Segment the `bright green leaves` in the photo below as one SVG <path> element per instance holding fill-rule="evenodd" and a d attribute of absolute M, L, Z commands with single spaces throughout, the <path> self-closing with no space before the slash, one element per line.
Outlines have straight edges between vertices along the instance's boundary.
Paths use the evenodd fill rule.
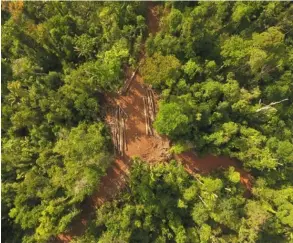
<path fill-rule="evenodd" d="M 208 80 L 202 85 L 201 90 L 201 95 L 203 100 L 210 99 L 212 101 L 216 98 L 220 96 L 222 90 L 221 88 L 221 84 L 218 82 L 212 80 Z"/>
<path fill-rule="evenodd" d="M 195 146 L 199 153 L 208 151 L 231 156 L 241 161 L 255 177 L 264 177 L 268 185 L 256 184 L 249 202 L 244 209 L 243 190 L 239 190 L 240 174 L 232 168 L 225 172 L 223 179 L 209 177 L 192 180 L 179 165 L 163 165 L 150 168 L 136 166 L 132 171 L 130 191 L 113 209 L 109 207 L 99 213 L 100 226 L 95 233 L 102 235 L 97 241 L 95 236 L 85 237 L 82 242 L 165 242 L 169 241 L 186 242 L 271 242 L 292 242 L 292 163 L 293 159 L 292 130 L 293 110 L 291 106 L 292 97 L 292 7 L 289 3 L 201 2 L 197 4 L 174 3 L 158 8 L 164 16 L 160 24 L 161 31 L 146 41 L 146 51 L 149 56 L 140 70 L 145 81 L 162 91 L 162 102 L 155 124 L 157 130 L 175 140 L 172 150 L 177 154 Z M 4 10 L 4 22 L 2 27 L 3 73 L 2 97 L 3 137 L 2 175 L 3 183 L 5 223 L 12 220 L 26 231 L 24 242 L 45 242 L 51 237 L 65 230 L 78 212 L 79 204 L 98 187 L 100 179 L 111 161 L 108 150 L 109 140 L 101 123 L 93 123 L 101 118 L 100 94 L 106 91 L 115 91 L 121 85 L 123 64 L 135 66 L 146 35 L 146 9 L 144 3 L 80 3 L 50 2 L 44 3 L 25 3 L 15 17 Z M 290 100 L 276 106 L 268 112 L 256 113 L 257 108 L 286 98 Z M 9 234 L 16 228 L 8 228 Z M 8 211 L 13 219 L 8 220 Z"/>
<path fill-rule="evenodd" d="M 83 199 L 85 195 L 90 195 L 93 191 L 97 183 L 106 170 L 111 161 L 110 156 L 107 152 L 109 144 L 109 139 L 105 135 L 105 131 L 103 125 L 99 123 L 92 125 L 88 125 L 83 123 L 77 127 L 72 129 L 69 135 L 62 135 L 63 137 L 59 139 L 54 149 L 54 151 L 60 154 L 64 157 L 65 168 L 67 173 L 64 175 L 66 184 L 62 185 L 68 190 L 68 195 L 75 197 L 78 201 Z"/>
<path fill-rule="evenodd" d="M 213 142 L 216 146 L 222 145 L 229 142 L 238 132 L 239 130 L 239 128 L 237 124 L 233 122 L 229 122 L 223 124 L 221 129 L 218 131 L 210 135 L 208 139 Z"/>
<path fill-rule="evenodd" d="M 113 42 L 116 38 L 121 36 L 121 31 L 118 26 L 119 22 L 118 23 L 119 19 L 118 11 L 120 10 L 114 7 L 112 9 L 110 5 L 106 6 L 100 11 L 97 14 L 103 30 L 103 38 L 105 42 L 113 43 Z"/>
<path fill-rule="evenodd" d="M 10 139 L 6 141 L 5 140 L 1 141 L 3 142 L 2 152 L 3 152 L 2 158 L 2 162 L 5 168 L 6 165 L 8 170 L 14 170 L 18 179 L 23 178 L 27 169 L 27 167 L 30 167 L 34 160 L 37 151 L 36 150 L 29 139 L 25 138 L 21 139 L 22 138 L 13 138 L 15 139 Z"/>
<path fill-rule="evenodd" d="M 189 60 L 183 67 L 184 73 L 188 75 L 191 80 L 196 74 L 203 72 L 201 71 L 203 71 L 201 67 L 195 62 L 191 60 Z"/>
<path fill-rule="evenodd" d="M 224 64 L 228 66 L 238 67 L 240 68 L 244 66 L 246 62 L 247 58 L 247 51 L 250 44 L 249 42 L 238 36 L 233 36 L 226 40 L 223 46 L 222 47 L 221 55 L 225 58 Z"/>
<path fill-rule="evenodd" d="M 8 96 L 8 100 L 12 106 L 13 105 L 18 103 L 22 100 L 21 99 L 27 96 L 27 92 L 22 86 L 21 82 L 19 81 L 12 81 L 7 84 L 7 87 L 9 91 L 10 92 Z"/>
<path fill-rule="evenodd" d="M 250 68 L 252 74 L 256 75 L 256 79 L 264 78 L 271 72 L 277 70 L 281 70 L 287 60 L 287 54 L 285 51 L 284 39 L 284 35 L 277 27 L 272 27 L 261 33 L 254 33 L 251 39 L 246 40 L 239 36 L 232 36 L 223 43 L 222 48 L 221 54 L 225 59 L 224 64 L 228 66 L 238 67 L 238 68 L 243 70 L 247 64 Z"/>
<path fill-rule="evenodd" d="M 111 49 L 99 54 L 97 61 L 88 61 L 78 67 L 77 69 L 71 70 L 65 78 L 65 85 L 61 87 L 60 92 L 70 101 L 74 103 L 74 107 L 79 113 L 79 117 L 88 120 L 96 119 L 99 115 L 100 108 L 98 104 L 97 93 L 106 91 L 117 90 L 121 83 L 121 70 L 122 64 L 127 58 L 129 54 L 125 39 L 121 39 L 114 44 Z"/>
<path fill-rule="evenodd" d="M 257 33 L 253 34 L 252 41 L 253 39 L 253 45 L 256 47 L 268 50 L 272 50 L 277 49 L 277 50 L 285 44 L 283 44 L 284 40 L 284 34 L 276 27 L 271 27 L 266 30 L 266 31 L 261 33 Z"/>
<path fill-rule="evenodd" d="M 220 179 L 216 179 L 204 178 L 203 180 L 203 184 L 202 184 L 201 188 L 205 193 L 206 191 L 209 195 L 207 196 L 211 196 L 210 193 L 216 193 L 220 191 L 223 187 L 223 184 L 221 180 Z"/>
<path fill-rule="evenodd" d="M 190 150 L 193 146 L 190 142 L 178 141 L 179 142 L 175 142 L 177 143 L 173 145 L 172 146 L 170 150 L 170 152 L 177 154 L 180 154 L 185 151 Z"/>
<path fill-rule="evenodd" d="M 246 216 L 246 220 L 242 221 L 239 233 L 239 237 L 242 241 L 253 242 L 257 240 L 264 241 L 271 237 L 272 234 L 278 239 L 283 238 L 284 241 L 289 242 L 293 238 L 287 233 L 284 235 L 285 232 L 290 232 L 292 228 L 293 210 L 292 192 L 292 188 L 280 189 L 282 190 L 272 189 L 268 188 L 263 179 L 259 179 L 256 183 L 253 193 L 255 197 L 259 201 L 251 201 L 247 204 L 245 208 Z M 269 230 L 269 234 L 267 235 L 261 232 Z"/>
<path fill-rule="evenodd" d="M 188 133 L 190 129 L 189 124 L 190 124 L 190 120 L 189 116 L 182 111 L 180 104 L 174 103 L 161 103 L 160 106 L 159 112 L 155 121 L 154 125 L 157 131 L 162 134 L 168 135 L 172 137 L 175 137 L 179 135 L 183 135 Z"/>
<path fill-rule="evenodd" d="M 269 220 L 270 216 L 257 202 L 251 201 L 246 205 L 245 210 L 247 217 L 246 219 L 242 219 L 241 224 L 241 226 L 239 232 L 239 238 L 240 242 L 246 242 L 251 243 L 255 242 L 260 239 L 260 232 L 262 228 L 266 223 Z"/>
<path fill-rule="evenodd" d="M 249 19 L 250 15 L 254 10 L 254 6 L 247 4 L 249 3 L 238 2 L 240 3 L 236 3 L 234 7 L 232 17 L 232 21 L 238 24 L 239 24 L 242 19 L 244 18 Z"/>
<path fill-rule="evenodd" d="M 205 243 L 209 242 L 209 240 L 211 236 L 212 230 L 210 226 L 206 224 L 203 224 L 200 228 L 200 238 L 201 242 Z"/>
<path fill-rule="evenodd" d="M 285 25 L 284 18 L 287 5 L 278 4 L 240 3 L 233 4 L 221 3 L 214 5 L 207 3 L 202 3 L 187 10 L 174 4 L 171 11 L 162 21 L 162 31 L 148 40 L 152 48 L 152 53 L 162 53 L 166 56 L 154 54 L 151 58 L 147 58 L 146 63 L 152 63 L 147 70 L 144 77 L 148 82 L 161 89 L 163 100 L 155 124 L 157 131 L 167 135 L 176 140 L 173 150 L 177 152 L 184 151 L 184 147 L 180 141 L 186 139 L 191 140 L 195 147 L 202 152 L 210 151 L 219 154 L 225 154 L 237 158 L 248 168 L 254 168 L 260 171 L 280 169 L 281 165 L 288 164 L 281 157 L 285 157 L 286 161 L 291 160 L 291 148 L 289 143 L 280 144 L 280 148 L 268 148 L 267 143 L 271 136 L 277 136 L 279 141 L 288 140 L 291 135 L 291 122 L 292 110 L 285 102 L 262 114 L 255 112 L 258 108 L 267 104 L 291 97 L 291 76 L 289 64 L 291 49 L 291 38 L 281 26 Z M 174 79 L 165 74 L 163 78 L 159 78 L 169 69 L 159 60 L 175 55 L 182 64 L 180 73 Z M 178 30 L 171 24 L 176 22 Z"/>
<path fill-rule="evenodd" d="M 288 203 L 290 202 L 282 204 L 278 209 L 278 213 L 277 211 L 276 215 L 284 225 L 288 225 L 289 227 L 293 228 L 293 203 Z"/>
<path fill-rule="evenodd" d="M 224 85 L 223 91 L 225 99 L 230 102 L 233 103 L 237 102 L 239 98 L 240 90 L 239 84 L 236 80 L 229 78 L 230 75 L 228 75 L 228 78 L 226 83 Z"/>
<path fill-rule="evenodd" d="M 277 164 L 273 154 L 269 149 L 270 148 L 263 146 L 265 145 L 266 137 L 261 134 L 261 133 L 254 129 L 245 127 L 241 127 L 240 131 L 241 137 L 235 140 L 234 146 L 240 150 L 240 152 L 234 154 L 239 160 L 243 161 L 245 166 L 256 168 L 262 170 L 266 168 L 271 169 L 275 168 Z"/>
<path fill-rule="evenodd" d="M 240 173 L 234 170 L 236 169 L 233 167 L 229 167 L 229 169 L 227 173 L 226 174 L 227 178 L 233 183 L 239 183 L 240 181 Z"/>
<path fill-rule="evenodd" d="M 103 165 L 105 156 L 104 152 L 106 149 L 109 142 L 104 136 L 105 133 L 103 125 L 100 123 L 89 125 L 83 123 L 77 127 L 72 129 L 69 134 L 62 137 L 57 143 L 55 147 L 54 151 L 64 156 L 65 161 L 71 161 L 75 163 L 79 163 L 85 165 L 95 165 L 99 164 Z"/>
<path fill-rule="evenodd" d="M 275 27 L 271 27 L 266 31 L 262 33 L 258 34 L 258 33 L 253 34 L 252 40 L 253 48 L 251 51 L 251 54 L 249 64 L 253 73 L 255 74 L 260 71 L 263 75 L 275 69 L 279 69 L 280 70 L 286 61 L 286 56 L 284 42 L 284 35 L 279 29 Z"/>
<path fill-rule="evenodd" d="M 189 188 L 185 189 L 183 196 L 184 200 L 188 201 L 189 203 L 189 201 L 194 200 L 194 197 L 195 199 L 198 192 L 198 187 L 195 185 L 191 185 Z"/>
<path fill-rule="evenodd" d="M 80 56 L 90 59 L 95 56 L 96 52 L 96 49 L 98 41 L 97 38 L 94 38 L 90 36 L 87 34 L 82 34 L 82 35 L 77 37 L 75 41 L 75 49 L 78 53 L 78 56 Z"/>
<path fill-rule="evenodd" d="M 288 163 L 292 164 L 293 162 L 293 144 L 287 140 L 286 140 L 278 143 L 278 147 L 277 148 L 276 153 L 280 161 L 283 161 L 284 163 Z"/>
<path fill-rule="evenodd" d="M 267 56 L 266 52 L 260 49 L 252 49 L 251 52 L 250 58 L 248 63 L 249 63 L 252 73 L 257 74 L 255 73 L 259 72 L 264 65 L 266 61 L 267 57 Z"/>
<path fill-rule="evenodd" d="M 163 56 L 157 53 L 153 55 L 153 56 L 146 59 L 145 62 L 140 69 L 140 70 L 145 82 L 146 82 L 155 86 L 153 87 L 158 87 L 162 86 L 170 79 L 175 79 L 177 78 L 179 73 L 178 72 L 181 65 L 178 59 L 174 56 Z"/>
<path fill-rule="evenodd" d="M 35 72 L 39 72 L 43 70 L 39 67 L 28 58 L 26 57 L 21 57 L 23 58 L 15 59 L 13 62 L 11 66 L 13 73 L 13 77 L 16 79 L 21 79 L 27 78 L 33 74 Z"/>
<path fill-rule="evenodd" d="M 120 41 L 113 45 L 112 49 L 102 54 L 100 54 L 98 60 L 96 61 L 87 62 L 80 66 L 76 70 L 72 70 L 71 72 L 65 79 L 67 85 L 62 88 L 65 89 L 74 89 L 72 90 L 79 93 L 83 92 L 91 95 L 95 91 L 112 90 L 118 87 L 121 73 L 121 68 L 122 60 L 128 56 L 128 51 L 125 45 L 126 45 L 124 41 Z"/>
<path fill-rule="evenodd" d="M 44 242 L 53 235 L 52 234 L 52 233 L 56 234 L 64 232 L 64 231 L 68 225 L 72 220 L 79 212 L 78 210 L 74 209 L 70 213 L 66 214 L 66 212 L 64 215 L 64 208 L 61 204 L 60 200 L 55 200 L 57 201 L 51 201 L 49 205 L 42 212 L 42 214 L 39 220 L 40 224 L 36 230 L 36 233 L 35 240 L 39 242 Z M 59 216 L 62 215 L 61 217 Z"/>
<path fill-rule="evenodd" d="M 201 225 L 209 219 L 209 211 L 207 207 L 201 202 L 197 202 L 199 203 L 194 204 L 194 207 L 191 215 L 193 220 L 196 224 L 200 226 Z"/>
<path fill-rule="evenodd" d="M 263 208 L 269 212 L 270 213 L 275 214 L 284 226 L 289 227 L 287 226 L 292 227 L 293 207 L 293 189 L 290 187 L 283 189 L 277 190 L 268 188 L 263 184 L 261 179 L 257 182 L 257 186 L 254 188 L 253 193 L 256 197 L 261 199 L 263 203 Z"/>
<path fill-rule="evenodd" d="M 182 17 L 182 13 L 177 9 L 173 8 L 168 16 L 168 20 L 167 18 L 168 24 L 169 29 L 170 27 L 170 32 L 173 33 L 174 33 L 178 32 L 181 28 Z"/>

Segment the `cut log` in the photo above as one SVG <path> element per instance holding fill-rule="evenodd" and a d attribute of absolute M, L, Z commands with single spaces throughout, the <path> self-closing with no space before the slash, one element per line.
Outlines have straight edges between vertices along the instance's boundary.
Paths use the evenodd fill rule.
<path fill-rule="evenodd" d="M 151 121 L 153 122 L 154 120 L 153 105 L 152 104 L 151 97 L 149 91 L 146 93 L 148 93 L 147 98 L 148 104 L 148 108 L 150 116 Z"/>
<path fill-rule="evenodd" d="M 155 108 L 154 97 L 153 93 L 151 89 L 148 89 L 149 104 L 151 113 L 149 114 L 151 114 L 151 118 L 152 122 L 154 121 L 155 117 Z"/>
<path fill-rule="evenodd" d="M 120 123 L 119 130 L 119 147 L 120 153 L 123 157 L 123 135 L 122 120 L 124 119 L 120 119 L 119 122 Z"/>
<path fill-rule="evenodd" d="M 124 114 L 127 119 L 128 117 L 128 116 L 126 112 L 124 110 L 120 105 L 117 105 L 120 111 L 120 115 L 122 112 Z"/>
<path fill-rule="evenodd" d="M 128 151 L 128 147 L 127 142 L 126 131 L 125 124 L 124 122 L 124 127 L 123 132 L 124 136 L 125 150 L 126 151 Z"/>
<path fill-rule="evenodd" d="M 121 95 L 125 95 L 127 92 L 131 84 L 131 83 L 135 76 L 138 70 L 138 66 L 135 71 L 134 71 L 129 79 L 127 79 L 122 89 L 121 90 Z"/>
<path fill-rule="evenodd" d="M 200 181 L 197 177 L 198 176 L 194 176 L 195 179 L 202 185 L 203 185 L 203 182 Z"/>
<path fill-rule="evenodd" d="M 272 107 L 272 106 L 283 102 L 288 100 L 288 98 L 282 100 L 281 101 L 275 102 L 270 103 L 270 104 L 256 110 L 256 112 L 261 112 L 259 111 L 267 110 Z"/>
<path fill-rule="evenodd" d="M 122 120 L 122 132 L 123 140 L 122 138 L 123 144 L 122 149 L 124 150 L 122 150 L 123 154 L 124 155 L 126 148 L 125 132 L 125 121 L 123 117 Z"/>
<path fill-rule="evenodd" d="M 208 208 L 207 204 L 205 203 L 201 196 L 198 195 L 199 199 L 201 200 L 204 205 L 204 206 Z"/>
<path fill-rule="evenodd" d="M 150 117 L 148 117 L 148 133 L 149 135 L 153 135 L 153 131 L 151 125 Z"/>
<path fill-rule="evenodd" d="M 147 109 L 146 105 L 146 101 L 145 97 L 143 97 L 144 109 L 145 122 L 146 128 L 146 133 L 148 136 L 148 123 L 147 114 L 147 110 L 145 109 Z"/>
<path fill-rule="evenodd" d="M 152 98 L 153 106 L 154 114 L 156 114 L 156 110 L 155 97 L 154 93 L 152 89 L 150 89 L 151 96 Z"/>
<path fill-rule="evenodd" d="M 118 155 L 119 153 L 119 149 L 120 151 L 119 146 L 119 133 L 118 126 L 116 131 L 115 138 L 116 148 Z"/>
<path fill-rule="evenodd" d="M 115 134 L 116 136 L 116 130 L 115 123 L 113 129 L 112 133 L 112 137 L 113 143 L 115 150 L 117 149 L 116 145 L 116 141 L 115 136 L 116 138 Z"/>
<path fill-rule="evenodd" d="M 118 108 L 116 108 L 115 113 L 116 120 L 115 121 L 115 126 L 114 135 L 115 145 L 114 145 L 119 155 L 119 112 Z"/>

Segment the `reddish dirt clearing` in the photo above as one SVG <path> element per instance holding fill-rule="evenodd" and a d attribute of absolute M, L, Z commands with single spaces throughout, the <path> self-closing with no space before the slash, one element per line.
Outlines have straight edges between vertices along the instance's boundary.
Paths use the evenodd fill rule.
<path fill-rule="evenodd" d="M 221 168 L 226 169 L 232 166 L 235 167 L 235 170 L 240 173 L 240 179 L 242 184 L 249 190 L 250 190 L 252 185 L 251 183 L 252 179 L 251 175 L 241 168 L 240 168 L 238 163 L 234 160 L 230 158 L 222 156 L 217 156 L 209 155 L 202 157 L 198 157 L 194 152 L 190 151 L 189 152 L 185 152 L 179 155 L 175 156 L 176 160 L 181 161 L 184 166 L 186 171 L 191 174 L 195 173 L 199 173 L 204 175 L 208 174 L 214 170 L 217 169 Z"/>
<path fill-rule="evenodd" d="M 148 162 L 155 162 L 164 161 L 168 160 L 169 156 L 168 151 L 170 147 L 168 138 L 156 134 L 153 136 L 146 135 L 146 131 L 143 98 L 146 94 L 146 86 L 143 82 L 139 74 L 136 74 L 131 84 L 130 88 L 126 96 L 117 96 L 112 98 L 108 103 L 112 102 L 112 107 L 117 104 L 124 110 L 128 117 L 125 122 L 126 128 L 126 142 L 127 146 L 123 160 L 128 160 L 132 157 L 137 156 Z M 106 121 L 110 125 L 114 120 L 114 112 L 107 112 Z M 156 108 L 158 98 L 156 94 L 155 95 Z M 128 77 L 130 77 L 132 72 L 128 70 Z M 110 109 L 112 111 L 114 110 L 111 107 Z"/>

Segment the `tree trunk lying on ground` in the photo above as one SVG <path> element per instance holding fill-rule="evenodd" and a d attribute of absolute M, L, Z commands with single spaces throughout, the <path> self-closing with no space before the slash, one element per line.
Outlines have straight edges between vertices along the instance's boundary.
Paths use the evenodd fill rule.
<path fill-rule="evenodd" d="M 256 112 L 261 112 L 259 111 L 267 110 L 271 108 L 272 108 L 272 106 L 283 102 L 288 100 L 288 98 L 284 99 L 280 101 L 276 102 L 271 102 L 270 104 L 256 110 Z"/>

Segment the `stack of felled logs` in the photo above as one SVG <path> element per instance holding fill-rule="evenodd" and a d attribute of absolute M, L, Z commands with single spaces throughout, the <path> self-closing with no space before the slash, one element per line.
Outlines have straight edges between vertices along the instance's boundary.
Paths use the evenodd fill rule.
<path fill-rule="evenodd" d="M 148 88 L 146 90 L 146 96 L 143 97 L 144 109 L 145 120 L 146 128 L 146 134 L 149 135 L 154 135 L 152 124 L 154 122 L 155 116 L 155 111 L 156 113 L 155 107 L 154 94 L 152 90 Z"/>
<path fill-rule="evenodd" d="M 115 149 L 115 150 L 118 154 L 119 155 L 124 156 L 125 152 L 125 150 L 127 150 L 126 136 L 125 127 L 125 120 L 127 117 L 127 115 L 123 109 L 118 105 L 117 106 L 115 110 L 115 121 L 113 124 L 113 141 Z"/>

